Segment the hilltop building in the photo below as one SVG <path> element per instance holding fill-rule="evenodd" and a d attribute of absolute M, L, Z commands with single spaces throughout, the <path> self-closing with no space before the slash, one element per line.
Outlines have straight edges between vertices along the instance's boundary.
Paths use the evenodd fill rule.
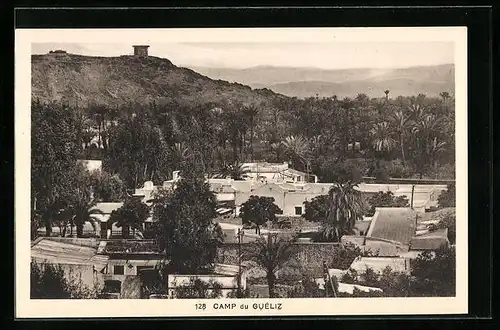
<path fill-rule="evenodd" d="M 135 45 L 133 46 L 134 50 L 134 56 L 143 57 L 148 57 L 148 48 L 151 46 L 147 45 Z"/>

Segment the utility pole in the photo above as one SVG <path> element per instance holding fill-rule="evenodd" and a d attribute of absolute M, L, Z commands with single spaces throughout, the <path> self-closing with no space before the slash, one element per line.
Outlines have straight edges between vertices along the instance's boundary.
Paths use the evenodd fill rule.
<path fill-rule="evenodd" d="M 329 273 L 328 268 L 326 264 L 326 261 L 323 261 L 324 280 L 325 284 L 324 283 L 325 291 L 325 297 L 328 297 L 328 289 L 327 291 L 328 285 L 326 284 L 329 284 L 331 288 L 333 295 L 333 297 L 337 298 L 337 294 L 331 277 Z"/>
<path fill-rule="evenodd" d="M 323 261 L 323 272 L 325 295 L 326 299 L 328 296 L 328 284 L 327 286 L 328 280 L 328 271 L 326 263 L 326 261 Z"/>
<path fill-rule="evenodd" d="M 412 185 L 411 200 L 411 209 L 413 209 L 414 198 L 414 194 L 415 184 Z"/>
<path fill-rule="evenodd" d="M 242 297 L 241 282 L 241 239 L 244 234 L 244 230 L 243 232 L 239 227 L 238 230 L 238 288 L 237 297 L 240 298 Z"/>

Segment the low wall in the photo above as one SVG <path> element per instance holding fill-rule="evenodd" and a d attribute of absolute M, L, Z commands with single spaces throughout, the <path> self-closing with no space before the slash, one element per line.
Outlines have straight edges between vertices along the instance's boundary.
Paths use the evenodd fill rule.
<path fill-rule="evenodd" d="M 62 237 L 52 237 L 48 238 L 44 237 L 44 239 L 48 239 L 50 240 L 59 242 L 64 243 L 88 247 L 97 248 L 99 244 L 99 240 L 95 238 L 82 238 Z"/>
<path fill-rule="evenodd" d="M 437 184 L 455 184 L 455 180 L 453 179 L 426 179 L 404 178 L 388 178 L 390 179 L 386 182 L 392 184 L 422 184 L 420 185 L 427 184 L 432 184 L 430 185 Z M 374 177 L 362 177 L 364 183 L 374 183 L 378 180 Z"/>
<path fill-rule="evenodd" d="M 298 269 L 299 272 L 304 272 L 309 271 L 315 273 L 322 273 L 323 261 L 326 261 L 329 268 L 340 268 L 346 265 L 339 265 L 339 257 L 338 253 L 340 245 L 339 243 L 300 243 L 296 245 L 298 251 L 294 258 L 287 263 Z M 238 244 L 225 244 L 218 249 L 218 253 L 217 262 L 225 264 L 238 264 Z M 250 279 L 253 274 L 261 274 L 250 271 L 246 274 Z M 242 251 L 249 247 L 246 244 L 242 246 Z"/>

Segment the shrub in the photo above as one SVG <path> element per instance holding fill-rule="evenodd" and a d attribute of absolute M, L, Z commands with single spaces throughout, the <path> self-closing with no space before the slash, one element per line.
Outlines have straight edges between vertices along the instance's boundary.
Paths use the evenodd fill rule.
<path fill-rule="evenodd" d="M 352 243 L 347 243 L 340 246 L 335 255 L 332 265 L 334 268 L 343 269 L 348 269 L 356 257 L 364 255 L 359 247 Z"/>
<path fill-rule="evenodd" d="M 434 179 L 455 179 L 455 165 L 454 163 L 452 164 L 446 164 L 435 167 L 437 168 L 432 168 L 427 171 L 427 176 Z"/>
<path fill-rule="evenodd" d="M 189 283 L 181 285 L 176 288 L 176 292 L 175 297 L 181 299 L 195 299 L 202 298 L 209 299 L 222 298 L 222 285 L 216 281 L 210 280 L 206 282 L 200 279 L 191 279 Z"/>
<path fill-rule="evenodd" d="M 96 281 L 92 287 L 85 286 L 81 280 L 82 279 L 70 273 L 67 277 L 61 265 L 43 264 L 39 264 L 35 262 L 31 262 L 30 285 L 30 289 L 31 299 L 93 299 L 97 298 L 100 292 L 100 288 Z"/>
<path fill-rule="evenodd" d="M 404 167 L 403 165 L 398 163 L 393 162 L 392 161 L 391 166 L 389 166 L 387 170 L 389 177 L 394 178 L 408 178 L 413 177 L 414 173 L 413 169 L 409 166 L 405 165 Z"/>
<path fill-rule="evenodd" d="M 441 192 L 440 196 L 438 198 L 438 203 L 439 207 L 443 208 L 446 207 L 455 207 L 456 203 L 456 198 L 455 185 L 453 184 L 449 184 L 446 191 Z"/>
<path fill-rule="evenodd" d="M 324 292 L 318 288 L 320 286 L 316 283 L 312 277 L 304 275 L 302 279 L 301 283 L 297 283 L 292 289 L 288 291 L 287 296 L 289 298 L 320 298 L 324 297 Z"/>
<path fill-rule="evenodd" d="M 455 296 L 456 266 L 456 261 L 455 250 L 453 247 L 447 248 L 446 247 L 440 249 L 433 253 L 427 251 L 422 253 L 413 261 L 411 266 L 412 274 L 417 280 L 414 287 L 420 294 L 428 296 Z"/>
<path fill-rule="evenodd" d="M 381 165 L 375 169 L 374 168 L 373 175 L 376 179 L 376 181 L 380 183 L 384 183 L 389 181 L 389 175 L 387 170 L 386 167 Z"/>
<path fill-rule="evenodd" d="M 456 238 L 456 217 L 453 215 L 449 214 L 441 220 L 439 222 L 436 227 L 439 228 L 447 228 L 448 230 L 448 239 L 450 242 L 450 244 L 455 244 Z"/>
<path fill-rule="evenodd" d="M 402 196 L 394 197 L 394 194 L 390 191 L 384 192 L 380 191 L 375 195 L 369 198 L 368 201 L 371 207 L 367 215 L 370 216 L 374 216 L 376 207 L 408 207 L 408 200 L 406 196 Z"/>

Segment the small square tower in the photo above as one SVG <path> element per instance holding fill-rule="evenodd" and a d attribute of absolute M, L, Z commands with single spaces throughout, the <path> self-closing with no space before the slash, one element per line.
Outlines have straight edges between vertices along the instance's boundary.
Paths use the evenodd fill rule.
<path fill-rule="evenodd" d="M 133 46 L 134 50 L 134 56 L 145 57 L 149 56 L 148 55 L 148 48 L 151 46 L 147 45 L 135 45 Z"/>

